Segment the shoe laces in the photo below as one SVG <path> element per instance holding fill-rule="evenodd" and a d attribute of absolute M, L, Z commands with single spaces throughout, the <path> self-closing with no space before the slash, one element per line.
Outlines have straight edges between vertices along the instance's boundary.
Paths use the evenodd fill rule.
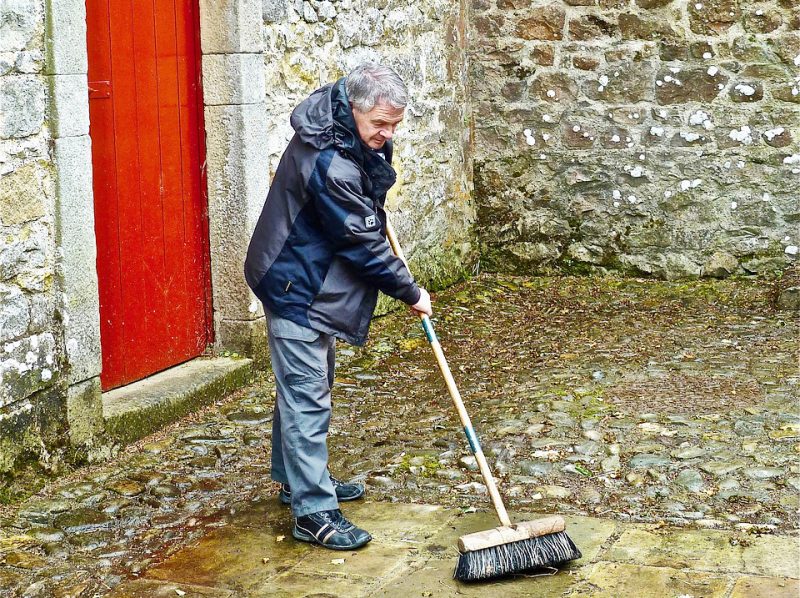
<path fill-rule="evenodd" d="M 331 523 L 338 531 L 343 532 L 349 531 L 355 527 L 343 514 L 340 509 L 337 509 L 327 512 L 331 514 Z"/>

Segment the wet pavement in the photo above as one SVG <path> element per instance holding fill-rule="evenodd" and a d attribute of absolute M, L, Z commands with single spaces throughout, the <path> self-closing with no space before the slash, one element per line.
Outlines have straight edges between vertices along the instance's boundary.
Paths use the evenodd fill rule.
<path fill-rule="evenodd" d="M 570 516 L 570 533 L 587 556 L 566 572 L 502 582 L 503 595 L 588 595 L 717 596 L 798 595 L 797 572 L 778 557 L 796 557 L 800 495 L 800 423 L 797 312 L 773 311 L 768 284 L 751 280 L 675 283 L 579 278 L 519 278 L 481 276 L 437 295 L 436 329 L 505 497 L 520 520 L 532 513 L 563 513 Z M 369 549 L 333 565 L 336 555 L 291 541 L 288 512 L 278 505 L 267 467 L 273 387 L 268 378 L 128 449 L 116 459 L 49 484 L 42 493 L 0 514 L 0 588 L 9 596 L 176 595 L 307 595 L 310 589 L 335 595 L 446 595 L 486 591 L 452 583 L 456 536 L 492 525 L 486 493 L 418 322 L 401 310 L 376 322 L 367 348 L 340 347 L 330 444 L 334 474 L 366 481 L 371 504 L 346 509 L 355 521 L 377 534 Z M 319 579 L 336 581 L 329 590 Z"/>

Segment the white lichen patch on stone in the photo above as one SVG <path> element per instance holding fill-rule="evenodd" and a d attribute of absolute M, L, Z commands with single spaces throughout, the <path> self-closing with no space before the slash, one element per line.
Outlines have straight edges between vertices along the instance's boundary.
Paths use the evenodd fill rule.
<path fill-rule="evenodd" d="M 690 115 L 689 122 L 692 125 L 698 125 L 702 126 L 707 130 L 712 130 L 714 127 L 713 121 L 708 113 L 702 110 L 698 110 Z"/>
<path fill-rule="evenodd" d="M 753 86 L 743 83 L 739 83 L 733 88 L 745 96 L 751 96 L 755 94 L 756 90 Z"/>
<path fill-rule="evenodd" d="M 534 136 L 532 130 L 528 128 L 526 128 L 523 132 L 527 145 L 531 146 L 535 145 L 536 141 Z"/>
<path fill-rule="evenodd" d="M 637 165 L 637 166 L 631 169 L 629 173 L 631 177 L 638 178 L 643 177 L 645 172 L 641 165 Z"/>
<path fill-rule="evenodd" d="M 739 129 L 735 129 L 731 130 L 729 134 L 729 138 L 740 143 L 747 145 L 751 144 L 753 140 L 750 127 L 748 125 L 744 125 Z"/>
<path fill-rule="evenodd" d="M 688 142 L 692 142 L 696 141 L 701 138 L 701 135 L 695 132 L 689 131 L 691 132 L 681 131 L 679 134 L 681 138 L 682 138 Z"/>
<path fill-rule="evenodd" d="M 690 179 L 685 179 L 680 182 L 680 187 L 681 191 L 687 191 L 687 190 L 699 187 L 702 183 L 702 179 L 695 179 L 689 180 Z"/>
<path fill-rule="evenodd" d="M 768 141 L 772 141 L 776 137 L 784 134 L 785 130 L 784 127 L 776 127 L 776 128 L 768 130 L 763 133 L 765 137 Z"/>

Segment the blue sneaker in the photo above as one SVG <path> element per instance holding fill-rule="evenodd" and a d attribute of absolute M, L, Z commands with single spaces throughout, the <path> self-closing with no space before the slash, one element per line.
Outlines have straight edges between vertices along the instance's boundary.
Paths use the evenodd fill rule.
<path fill-rule="evenodd" d="M 334 510 L 322 511 L 296 518 L 292 533 L 293 537 L 298 540 L 316 544 L 334 550 L 352 550 L 362 547 L 372 539 L 371 535 L 363 529 L 359 528 L 346 519 L 339 509 Z"/>
<path fill-rule="evenodd" d="M 338 502 L 346 502 L 355 500 L 364 496 L 365 492 L 365 485 L 358 483 L 348 483 L 340 481 L 331 475 L 330 478 L 335 490 Z M 291 505 L 291 489 L 289 484 L 282 484 L 279 496 L 280 502 L 286 505 Z"/>

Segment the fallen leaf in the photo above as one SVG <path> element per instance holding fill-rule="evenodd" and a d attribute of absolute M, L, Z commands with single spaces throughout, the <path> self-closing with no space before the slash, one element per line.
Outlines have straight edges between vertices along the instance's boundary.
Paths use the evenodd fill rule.
<path fill-rule="evenodd" d="M 176 588 L 174 591 L 179 596 L 183 596 L 187 593 L 186 592 Z"/>
<path fill-rule="evenodd" d="M 285 539 L 285 535 L 278 535 L 276 539 L 277 542 L 281 542 Z"/>
<path fill-rule="evenodd" d="M 341 565 L 345 563 L 345 559 L 343 558 L 339 558 L 337 559 L 333 559 L 332 558 L 331 563 L 337 565 Z"/>
<path fill-rule="evenodd" d="M 265 564 L 269 562 L 270 560 L 270 558 L 269 557 L 266 557 L 262 558 L 262 563 Z"/>

